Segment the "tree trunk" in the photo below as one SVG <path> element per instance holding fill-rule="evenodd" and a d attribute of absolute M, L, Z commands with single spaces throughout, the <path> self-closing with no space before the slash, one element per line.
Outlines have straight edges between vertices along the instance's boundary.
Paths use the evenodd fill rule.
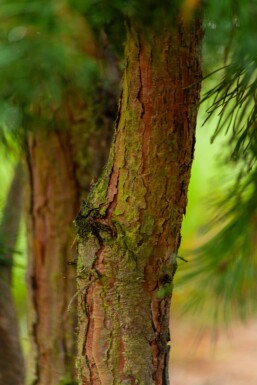
<path fill-rule="evenodd" d="M 20 221 L 22 206 L 22 171 L 21 164 L 18 164 L 16 168 L 12 183 L 7 197 L 3 213 L 0 229 L 1 239 L 4 243 L 0 263 L 0 385 L 23 385 L 25 374 L 24 362 L 19 339 L 18 322 L 11 290 L 12 276 L 13 254 L 16 244 L 18 236 Z"/>
<path fill-rule="evenodd" d="M 79 322 L 78 368 L 80 384 L 87 385 L 151 385 L 168 384 L 169 315 L 172 281 L 176 266 L 176 256 L 180 241 L 180 229 L 187 202 L 187 191 L 194 148 L 196 119 L 201 79 L 200 56 L 201 26 L 199 20 L 186 26 L 179 21 L 175 29 L 165 28 L 156 35 L 144 38 L 141 33 L 130 26 L 126 46 L 126 59 L 122 93 L 114 142 L 105 172 L 81 210 L 76 220 L 80 240 L 79 247 L 78 276 Z"/>
<path fill-rule="evenodd" d="M 49 384 L 54 385 L 59 384 L 61 380 L 71 380 L 74 376 L 74 337 L 76 321 L 72 312 L 68 314 L 68 304 L 74 294 L 75 276 L 74 267 L 67 264 L 74 260 L 75 250 L 71 248 L 74 237 L 72 221 L 77 209 L 79 200 L 77 188 L 73 173 L 73 164 L 68 133 L 55 132 L 43 133 L 39 131 L 30 136 L 28 143 L 28 163 L 30 174 L 30 205 L 28 215 L 28 252 L 29 258 L 28 265 L 29 309 L 29 331 L 33 342 L 31 355 L 29 359 L 29 384 Z"/>
<path fill-rule="evenodd" d="M 71 384 L 75 383 L 76 333 L 77 320 L 76 311 L 76 271 L 75 267 L 77 255 L 73 221 L 77 214 L 82 200 L 82 193 L 87 194 L 92 179 L 98 177 L 107 158 L 113 123 L 114 108 L 116 111 L 116 99 L 114 95 L 109 95 L 113 103 L 108 105 L 108 110 L 102 111 L 98 121 L 101 126 L 98 130 L 94 119 L 89 117 L 86 111 L 85 102 L 78 106 L 76 113 L 67 107 L 70 128 L 66 130 L 39 130 L 29 134 L 27 146 L 27 158 L 30 199 L 28 210 L 28 247 L 29 261 L 28 265 L 29 307 L 29 323 L 32 349 L 29 361 L 29 384 L 38 385 L 44 385 Z M 59 117 L 55 116 L 57 126 Z"/>

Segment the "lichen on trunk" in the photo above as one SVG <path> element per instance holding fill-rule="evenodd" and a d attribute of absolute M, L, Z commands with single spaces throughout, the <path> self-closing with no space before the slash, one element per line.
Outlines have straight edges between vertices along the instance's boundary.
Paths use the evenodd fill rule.
<path fill-rule="evenodd" d="M 169 313 L 172 281 L 176 266 L 176 255 L 180 242 L 180 229 L 187 202 L 187 191 L 194 149 L 196 116 L 198 107 L 201 76 L 199 50 L 201 38 L 201 24 L 196 20 L 186 27 L 180 20 L 174 28 L 164 27 L 159 33 L 144 37 L 140 30 L 129 26 L 125 54 L 126 58 L 122 93 L 116 126 L 116 132 L 109 160 L 103 175 L 82 207 L 76 221 L 80 241 L 79 246 L 78 279 L 79 319 L 78 367 L 80 384 L 87 385 L 163 385 L 168 383 L 167 367 L 169 344 Z"/>

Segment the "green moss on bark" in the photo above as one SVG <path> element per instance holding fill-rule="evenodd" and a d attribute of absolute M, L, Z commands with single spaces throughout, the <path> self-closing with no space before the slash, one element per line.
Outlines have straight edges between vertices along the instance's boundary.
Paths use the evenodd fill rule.
<path fill-rule="evenodd" d="M 179 24 L 173 31 L 165 30 L 161 36 L 152 36 L 152 41 L 146 40 L 131 28 L 126 47 L 126 62 L 117 128 L 108 165 L 102 177 L 92 191 L 77 220 L 78 232 L 80 236 L 80 253 L 78 267 L 79 313 L 80 323 L 79 342 L 80 350 L 79 363 L 82 385 L 163 385 L 166 377 L 169 335 L 169 309 L 173 277 L 176 267 L 171 257 L 172 253 L 176 254 L 179 246 L 182 217 L 185 211 L 187 187 L 189 179 L 195 128 L 196 114 L 188 120 L 189 111 L 197 104 L 199 96 L 199 85 L 196 80 L 200 75 L 198 51 L 200 31 L 196 22 L 186 32 Z M 184 91 L 188 83 L 193 84 L 194 93 L 189 94 Z M 188 40 L 181 59 L 181 40 Z M 97 272 L 99 279 L 92 281 L 93 272 Z"/>

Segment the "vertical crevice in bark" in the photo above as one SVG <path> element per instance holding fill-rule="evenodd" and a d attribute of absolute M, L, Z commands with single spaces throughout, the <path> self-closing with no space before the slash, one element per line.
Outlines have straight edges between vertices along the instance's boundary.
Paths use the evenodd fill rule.
<path fill-rule="evenodd" d="M 0 234 L 3 245 L 0 267 L 0 356 L 0 385 L 24 385 L 25 371 L 24 362 L 19 337 L 19 332 L 18 319 L 16 313 L 15 306 L 11 291 L 12 277 L 13 256 L 18 236 L 22 207 L 22 168 L 20 162 L 16 167 L 11 185 L 8 194 L 3 211 L 2 219 L 0 227 Z"/>
<path fill-rule="evenodd" d="M 81 385 L 136 385 L 164 385 L 167 381 L 167 368 L 169 344 L 169 312 L 173 278 L 176 267 L 176 256 L 180 241 L 180 228 L 187 201 L 187 190 L 190 174 L 201 79 L 199 48 L 202 34 L 199 20 L 186 26 L 180 21 L 172 28 L 166 27 L 146 39 L 130 25 L 126 47 L 126 62 L 123 80 L 123 89 L 118 116 L 116 132 L 108 164 L 102 177 L 83 206 L 76 220 L 79 237 L 78 283 L 79 315 L 79 353 L 78 364 Z"/>

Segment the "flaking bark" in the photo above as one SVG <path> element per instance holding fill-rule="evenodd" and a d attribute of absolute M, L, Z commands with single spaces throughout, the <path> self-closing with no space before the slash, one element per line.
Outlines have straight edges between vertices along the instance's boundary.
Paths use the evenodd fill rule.
<path fill-rule="evenodd" d="M 84 204 L 76 220 L 80 240 L 79 247 L 78 276 L 79 322 L 78 368 L 80 385 L 163 385 L 168 383 L 167 373 L 169 342 L 169 315 L 172 280 L 175 272 L 177 251 L 180 243 L 180 233 L 182 218 L 185 213 L 187 201 L 187 191 L 194 149 L 196 120 L 201 80 L 200 58 L 201 24 L 197 21 L 186 26 L 179 22 L 173 29 L 165 28 L 157 34 L 144 38 L 140 32 L 131 27 L 128 32 L 126 47 L 126 61 L 115 138 L 105 172 Z M 163 296 L 163 289 L 167 289 Z"/>

